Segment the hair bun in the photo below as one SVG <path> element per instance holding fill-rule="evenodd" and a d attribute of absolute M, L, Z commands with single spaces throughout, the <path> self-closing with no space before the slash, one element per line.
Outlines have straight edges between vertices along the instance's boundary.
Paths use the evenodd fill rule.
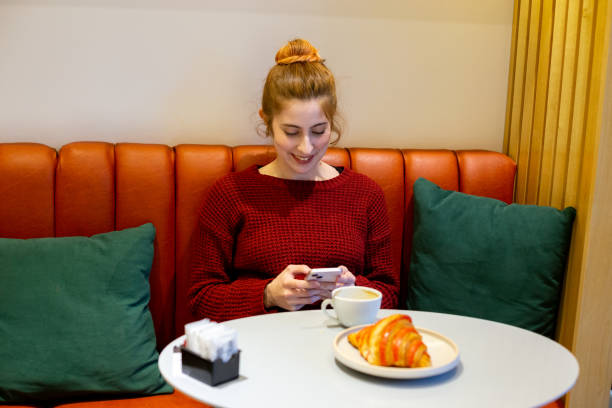
<path fill-rule="evenodd" d="M 317 49 L 307 41 L 302 39 L 296 39 L 289 42 L 278 51 L 275 58 L 277 64 L 282 65 L 286 65 L 298 62 L 323 62 L 323 60 L 320 56 Z"/>

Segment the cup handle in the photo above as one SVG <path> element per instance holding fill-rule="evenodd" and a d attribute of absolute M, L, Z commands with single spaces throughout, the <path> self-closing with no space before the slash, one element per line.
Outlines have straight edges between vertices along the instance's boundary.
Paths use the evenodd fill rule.
<path fill-rule="evenodd" d="M 337 317 L 330 314 L 328 309 L 327 308 L 328 305 L 331 305 L 333 309 L 333 306 L 332 299 L 328 298 L 323 301 L 321 305 L 321 310 L 330 318 L 337 320 Z"/>

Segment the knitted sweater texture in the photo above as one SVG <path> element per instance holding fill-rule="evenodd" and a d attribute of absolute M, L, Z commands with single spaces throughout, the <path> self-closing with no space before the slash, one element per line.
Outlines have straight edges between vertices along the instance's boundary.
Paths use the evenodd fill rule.
<path fill-rule="evenodd" d="M 268 311 L 263 305 L 264 287 L 290 264 L 305 264 L 312 268 L 346 266 L 356 277 L 356 285 L 376 288 L 383 293 L 382 308 L 398 307 L 399 277 L 392 271 L 391 235 L 383 192 L 376 183 L 364 175 L 345 169 L 335 178 L 323 181 L 286 180 L 260 174 L 256 165 L 243 171 L 231 173 L 221 178 L 211 187 L 200 210 L 198 228 L 194 241 L 194 259 L 190 280 L 189 301 L 195 316 L 220 321 L 279 311 L 276 307 Z"/>

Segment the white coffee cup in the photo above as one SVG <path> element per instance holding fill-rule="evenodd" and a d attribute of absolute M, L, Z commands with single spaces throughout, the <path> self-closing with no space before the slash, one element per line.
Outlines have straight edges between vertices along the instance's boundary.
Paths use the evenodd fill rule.
<path fill-rule="evenodd" d="M 321 309 L 327 316 L 340 322 L 343 326 L 348 327 L 364 324 L 370 324 L 374 322 L 381 305 L 382 293 L 376 289 L 360 286 L 347 286 L 338 288 L 332 291 L 331 298 L 323 301 L 321 305 Z M 327 308 L 328 304 L 332 306 L 335 311 L 336 316 L 331 315 Z"/>

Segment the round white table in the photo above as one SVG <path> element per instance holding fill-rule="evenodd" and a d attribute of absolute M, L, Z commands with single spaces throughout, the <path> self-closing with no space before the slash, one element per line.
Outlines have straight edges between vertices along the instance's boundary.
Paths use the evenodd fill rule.
<path fill-rule="evenodd" d="M 311 407 L 315 406 L 346 407 L 488 407 L 502 407 L 515 408 L 540 406 L 555 400 L 569 391 L 576 382 L 579 370 L 576 358 L 561 345 L 545 337 L 516 327 L 485 320 L 446 314 L 400 310 L 381 310 L 377 316 L 381 318 L 393 313 L 404 313 L 411 316 L 415 326 L 435 331 L 453 340 L 459 348 L 460 360 L 456 367 L 445 373 L 429 378 L 402 380 L 373 377 L 348 368 L 334 358 L 333 340 L 344 328 L 328 318 L 319 310 L 264 315 L 224 322 L 224 324 L 237 330 L 240 350 L 240 378 L 212 387 L 181 373 L 180 362 L 181 354 L 173 351 L 175 345 L 182 343 L 184 335 L 166 346 L 159 357 L 159 368 L 164 378 L 177 389 L 193 398 L 214 406 L 227 407 Z"/>

